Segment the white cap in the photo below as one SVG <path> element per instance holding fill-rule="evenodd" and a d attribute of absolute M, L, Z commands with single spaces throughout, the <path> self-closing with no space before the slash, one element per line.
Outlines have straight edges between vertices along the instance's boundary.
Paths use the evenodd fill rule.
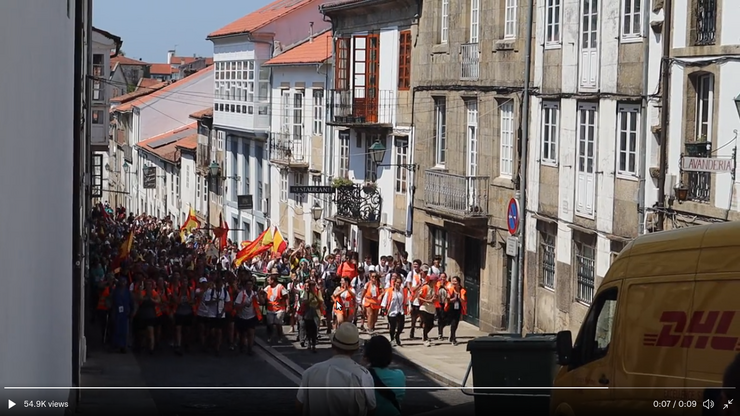
<path fill-rule="evenodd" d="M 199 283 L 205 283 L 209 280 L 205 277 L 201 277 L 199 280 Z"/>
<path fill-rule="evenodd" d="M 376 267 L 374 265 L 370 265 L 372 266 L 369 266 L 367 271 L 370 272 L 376 272 Z"/>

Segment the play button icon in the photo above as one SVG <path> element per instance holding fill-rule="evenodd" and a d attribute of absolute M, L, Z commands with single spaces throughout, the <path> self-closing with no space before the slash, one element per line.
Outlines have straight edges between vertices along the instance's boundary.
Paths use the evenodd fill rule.
<path fill-rule="evenodd" d="M 16 404 L 16 403 L 9 399 L 8 402 L 8 409 L 9 409 L 13 408 Z"/>

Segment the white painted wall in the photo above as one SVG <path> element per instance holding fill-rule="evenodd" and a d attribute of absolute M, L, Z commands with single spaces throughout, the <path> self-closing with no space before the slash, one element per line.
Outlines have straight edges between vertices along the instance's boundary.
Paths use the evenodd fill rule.
<path fill-rule="evenodd" d="M 181 202 L 179 218 L 180 225 L 182 225 L 187 218 L 191 207 L 195 207 L 196 167 L 195 155 L 193 154 L 184 152 L 181 156 L 181 165 L 180 170 L 181 174 L 180 187 Z"/>
<path fill-rule="evenodd" d="M 72 382 L 72 344 L 72 242 L 73 236 L 72 219 L 79 209 L 73 209 L 73 133 L 78 126 L 74 125 L 74 15 L 75 1 L 65 2 L 0 1 L 0 38 L 14 40 L 2 43 L 0 50 L 5 61 L 14 63 L 0 67 L 0 76 L 14 81 L 0 83 L 0 124 L 3 130 L 3 138 L 0 143 L 0 192 L 0 217 L 5 219 L 4 232 L 13 238 L 4 243 L 0 254 L 3 288 L 0 299 L 0 386 L 70 386 Z M 3 407 L 11 398 L 22 406 L 23 399 L 68 400 L 69 390 L 61 389 L 41 392 L 1 390 L 0 397 Z M 52 235 L 55 249 L 45 251 L 44 261 L 33 261 L 29 257 L 28 247 L 38 247 L 39 237 Z M 49 415 L 62 415 L 66 409 L 46 409 Z M 43 56 L 51 65 L 39 64 L 38 56 Z"/>

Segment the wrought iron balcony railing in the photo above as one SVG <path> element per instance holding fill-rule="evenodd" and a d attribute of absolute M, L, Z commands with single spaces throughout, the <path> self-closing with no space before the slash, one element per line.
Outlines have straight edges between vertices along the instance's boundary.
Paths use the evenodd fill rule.
<path fill-rule="evenodd" d="M 270 156 L 270 160 L 276 163 L 294 166 L 308 165 L 308 151 L 307 147 L 309 142 L 306 136 L 295 136 L 288 133 L 272 133 L 270 140 L 269 148 Z"/>
<path fill-rule="evenodd" d="M 381 214 L 382 199 L 379 191 L 376 186 L 370 185 L 355 184 L 351 185 L 337 187 L 335 196 L 336 210 L 335 216 L 353 223 L 379 223 Z"/>
<path fill-rule="evenodd" d="M 340 125 L 385 124 L 391 125 L 394 119 L 397 103 L 397 99 L 396 92 L 391 90 L 378 90 L 377 88 L 357 87 L 346 90 L 331 90 L 330 105 L 332 113 L 331 124 Z"/>
<path fill-rule="evenodd" d="M 479 79 L 479 73 L 480 71 L 479 66 L 480 64 L 479 43 L 469 43 L 461 45 L 460 55 L 461 63 L 461 79 L 466 80 L 475 80 Z"/>
<path fill-rule="evenodd" d="M 425 174 L 424 199 L 426 207 L 438 210 L 463 218 L 484 217 L 488 216 L 488 200 L 489 178 L 480 176 L 469 176 L 457 175 L 434 170 L 427 170 Z"/>

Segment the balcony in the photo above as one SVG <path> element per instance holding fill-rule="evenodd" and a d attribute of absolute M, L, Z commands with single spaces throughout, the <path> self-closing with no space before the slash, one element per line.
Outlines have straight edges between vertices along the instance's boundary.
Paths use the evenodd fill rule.
<path fill-rule="evenodd" d="M 425 174 L 424 201 L 427 208 L 460 218 L 466 219 L 477 218 L 488 218 L 488 200 L 489 178 L 480 176 L 470 176 L 456 175 L 435 170 L 427 170 Z"/>
<path fill-rule="evenodd" d="M 327 124 L 352 127 L 366 126 L 385 127 L 392 128 L 397 104 L 396 91 L 365 88 L 354 88 L 347 90 L 331 90 L 330 103 L 332 117 Z"/>
<path fill-rule="evenodd" d="M 462 44 L 460 49 L 461 67 L 461 80 L 479 80 L 479 66 L 480 62 L 479 45 L 478 43 L 469 43 L 467 44 Z"/>
<path fill-rule="evenodd" d="M 382 200 L 379 190 L 374 186 L 365 186 L 361 184 L 355 184 L 353 185 L 337 187 L 335 196 L 336 210 L 335 218 L 357 225 L 371 226 L 375 226 L 379 225 L 381 213 Z"/>
<path fill-rule="evenodd" d="M 309 141 L 307 137 L 303 136 L 296 136 L 286 133 L 272 133 L 270 140 L 269 149 L 271 162 L 287 167 L 305 169 L 309 167 L 308 149 Z"/>

